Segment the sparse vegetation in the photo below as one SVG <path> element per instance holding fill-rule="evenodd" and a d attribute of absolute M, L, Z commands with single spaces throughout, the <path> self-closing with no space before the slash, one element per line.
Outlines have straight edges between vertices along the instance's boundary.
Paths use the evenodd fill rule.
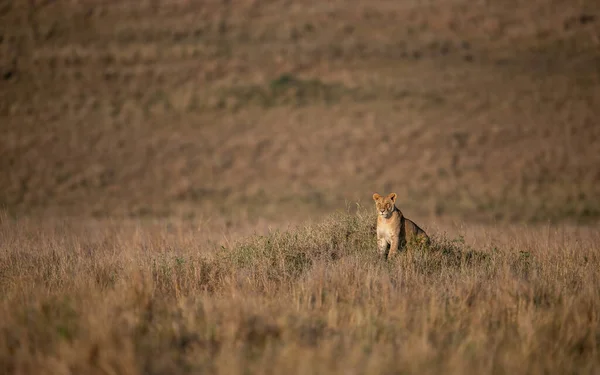
<path fill-rule="evenodd" d="M 600 82 L 599 61 L 600 9 L 597 1 L 539 0 L 506 3 L 438 0 L 426 3 L 414 0 L 392 3 L 382 0 L 306 1 L 289 8 L 286 2 L 162 2 L 30 2 L 0 5 L 0 127 L 0 170 L 0 206 L 15 215 L 60 214 L 106 217 L 189 217 L 211 211 L 217 201 L 252 215 L 274 218 L 274 213 L 285 211 L 301 220 L 308 214 L 325 214 L 349 201 L 365 201 L 373 189 L 398 190 L 404 206 L 421 215 L 461 216 L 483 220 L 564 221 L 596 221 L 600 212 L 599 135 Z M 395 173 L 387 173 L 388 165 L 380 162 L 381 155 L 395 162 Z"/>
<path fill-rule="evenodd" d="M 324 221 L 295 229 L 253 236 L 214 250 L 178 223 L 130 227 L 96 221 L 84 223 L 44 223 L 3 219 L 0 225 L 0 372 L 5 373 L 97 373 L 150 374 L 195 373 L 390 373 L 596 373 L 600 368 L 600 255 L 598 229 L 561 227 L 480 229 L 437 236 L 430 249 L 412 249 L 388 263 L 377 256 L 372 215 L 338 214 Z"/>

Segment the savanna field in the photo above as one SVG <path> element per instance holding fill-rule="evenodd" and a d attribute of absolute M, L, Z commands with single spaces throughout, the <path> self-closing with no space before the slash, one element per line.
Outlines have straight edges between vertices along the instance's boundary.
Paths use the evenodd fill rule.
<path fill-rule="evenodd" d="M 464 0 L 134 1 L 0 1 L 0 374 L 600 374 L 600 3 L 591 0 L 471 1 Z M 431 246 L 413 246 L 389 261 L 377 256 L 373 192 L 398 194 L 396 205 L 431 236 Z"/>

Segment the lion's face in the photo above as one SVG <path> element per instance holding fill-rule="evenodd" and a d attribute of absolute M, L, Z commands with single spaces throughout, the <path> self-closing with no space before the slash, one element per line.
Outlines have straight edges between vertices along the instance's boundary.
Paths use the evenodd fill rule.
<path fill-rule="evenodd" d="M 373 199 L 375 202 L 376 208 L 378 215 L 382 216 L 386 218 L 389 218 L 393 212 L 396 198 L 397 197 L 396 193 L 392 193 L 385 197 L 384 197 L 376 193 L 373 195 Z"/>

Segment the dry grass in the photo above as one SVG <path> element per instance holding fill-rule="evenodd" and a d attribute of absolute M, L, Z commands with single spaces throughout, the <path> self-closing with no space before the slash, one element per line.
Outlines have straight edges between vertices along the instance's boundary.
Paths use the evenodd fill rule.
<path fill-rule="evenodd" d="M 470 373 L 600 373 L 600 233 L 597 227 L 569 226 L 568 221 L 596 221 L 600 216 L 600 3 L 596 0 L 474 1 L 470 0 L 126 1 L 0 1 L 0 208 L 7 211 L 0 219 L 0 374 L 340 373 L 409 374 Z M 285 226 L 328 213 L 348 202 L 369 202 L 372 192 L 398 192 L 400 208 L 435 238 L 432 249 L 415 249 L 388 263 L 376 258 L 372 216 L 359 210 L 285 232 Z M 435 216 L 467 219 L 464 225 L 431 224 Z M 546 226 L 516 226 L 526 221 L 563 222 Z M 497 227 L 474 225 L 485 220 L 496 221 Z"/>
<path fill-rule="evenodd" d="M 198 236 L 192 224 L 181 222 L 45 222 L 4 218 L 0 224 L 0 373 L 172 374 L 177 373 L 267 374 L 300 373 L 440 374 L 525 373 L 597 374 L 600 369 L 600 235 L 597 228 L 561 226 L 531 227 L 426 227 L 435 239 L 432 249 L 413 249 L 388 264 L 376 257 L 372 215 L 339 214 L 322 222 L 291 230 L 257 235 L 223 247 L 208 244 L 205 236 Z"/>
<path fill-rule="evenodd" d="M 447 214 L 479 219 L 560 220 L 596 220 L 600 214 L 599 125 L 600 109 L 600 2 L 593 0 L 472 1 L 468 0 L 397 1 L 377 0 L 229 1 L 169 1 L 125 2 L 113 1 L 0 2 L 0 127 L 0 188 L 0 206 L 15 214 L 49 213 L 104 217 L 200 216 L 224 204 L 254 217 L 325 213 L 342 206 L 344 201 L 366 201 L 375 190 L 397 191 L 406 206 L 422 214 Z"/>

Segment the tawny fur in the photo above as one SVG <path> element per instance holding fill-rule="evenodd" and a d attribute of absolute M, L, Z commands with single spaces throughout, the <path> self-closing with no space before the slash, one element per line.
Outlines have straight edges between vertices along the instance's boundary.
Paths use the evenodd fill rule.
<path fill-rule="evenodd" d="M 376 193 L 373 196 L 378 214 L 377 225 L 377 244 L 379 253 L 383 256 L 387 256 L 388 259 L 392 257 L 408 243 L 430 244 L 430 240 L 425 231 L 412 221 L 404 216 L 400 210 L 395 206 L 395 202 L 397 195 L 396 193 L 390 193 L 386 198 Z"/>

